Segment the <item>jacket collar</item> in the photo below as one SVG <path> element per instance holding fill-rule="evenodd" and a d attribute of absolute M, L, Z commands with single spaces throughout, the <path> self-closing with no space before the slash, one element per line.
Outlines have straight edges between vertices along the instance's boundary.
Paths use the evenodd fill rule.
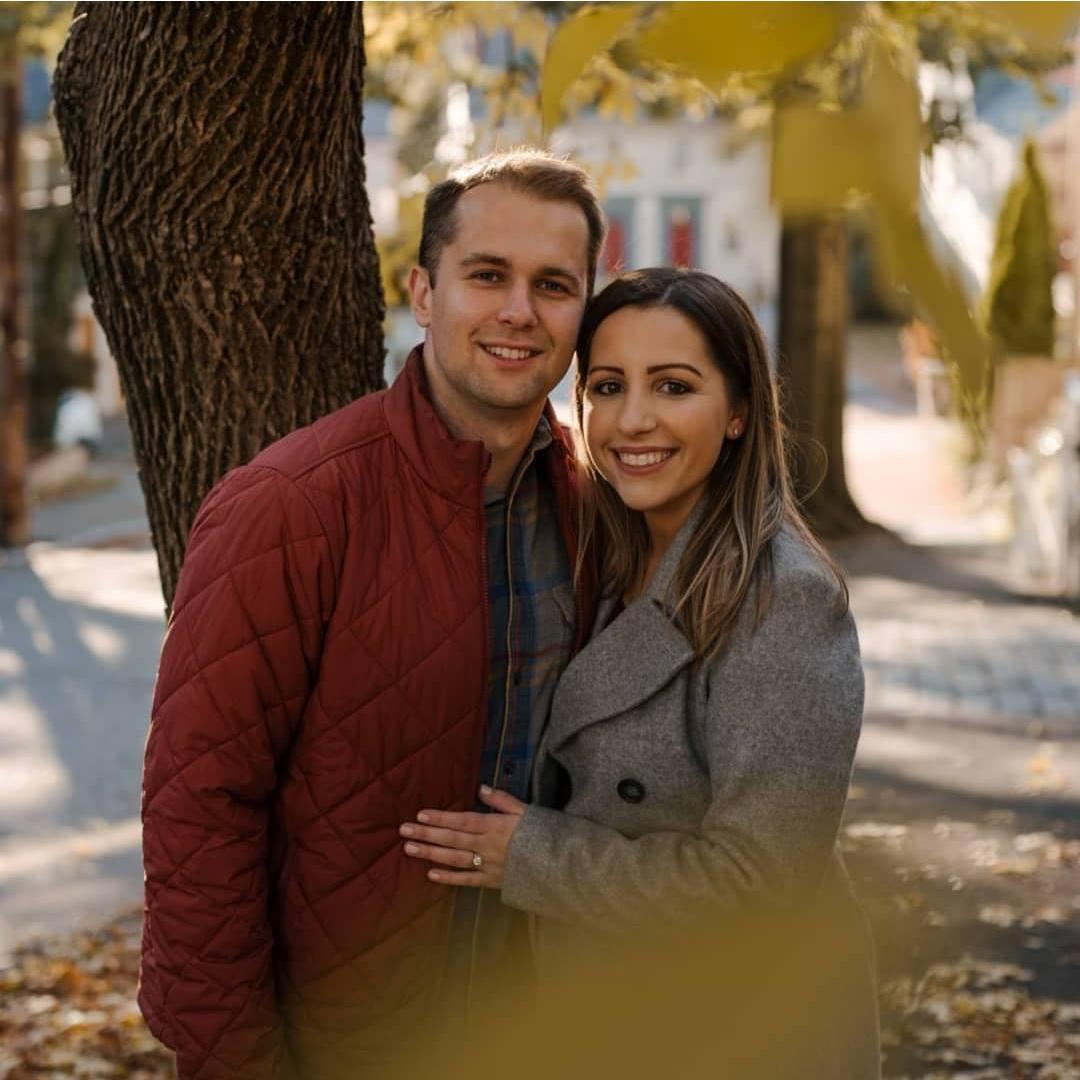
<path fill-rule="evenodd" d="M 410 354 L 402 371 L 384 397 L 384 409 L 390 432 L 418 474 L 445 497 L 464 506 L 479 508 L 483 507 L 482 478 L 490 464 L 490 455 L 480 440 L 457 440 L 449 431 L 432 403 L 422 357 L 422 346 L 417 346 Z M 549 400 L 544 410 L 553 438 L 553 448 L 563 456 L 572 454 L 567 437 L 558 421 Z"/>
<path fill-rule="evenodd" d="M 604 626 L 619 598 L 605 595 L 598 607 L 593 638 L 571 662 L 558 683 L 545 742 L 549 751 L 556 749 L 585 727 L 630 710 L 649 699 L 695 658 L 692 646 L 671 618 L 672 597 L 668 594 L 679 564 L 704 508 L 699 502 L 680 529 L 659 564 L 646 590 L 608 626 Z"/>

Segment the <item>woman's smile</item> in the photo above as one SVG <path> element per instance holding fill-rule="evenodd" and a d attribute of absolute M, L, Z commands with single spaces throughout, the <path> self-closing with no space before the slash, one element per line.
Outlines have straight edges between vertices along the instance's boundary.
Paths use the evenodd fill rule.
<path fill-rule="evenodd" d="M 621 469 L 631 475 L 641 475 L 650 474 L 657 471 L 671 459 L 677 451 L 673 448 L 631 447 L 612 448 L 611 453 Z"/>

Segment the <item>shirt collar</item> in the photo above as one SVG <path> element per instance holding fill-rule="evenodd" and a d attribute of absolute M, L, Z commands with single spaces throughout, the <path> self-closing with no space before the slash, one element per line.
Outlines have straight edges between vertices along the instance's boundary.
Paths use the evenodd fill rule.
<path fill-rule="evenodd" d="M 522 455 L 505 491 L 497 491 L 485 485 L 484 492 L 484 505 L 489 506 L 504 500 L 509 492 L 514 491 L 522 477 L 540 452 L 548 448 L 553 443 L 553 435 L 548 418 L 542 414 L 531 438 Z"/>

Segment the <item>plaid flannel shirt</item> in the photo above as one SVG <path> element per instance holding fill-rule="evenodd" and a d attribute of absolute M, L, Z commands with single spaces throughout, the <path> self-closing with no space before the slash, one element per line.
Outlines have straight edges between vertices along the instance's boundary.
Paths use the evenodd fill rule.
<path fill-rule="evenodd" d="M 536 459 L 553 441 L 547 419 L 543 418 L 505 493 L 486 495 L 488 591 L 490 638 L 488 715 L 480 779 L 527 802 L 535 753 L 548 716 L 555 686 L 571 655 L 574 630 L 574 601 L 570 564 L 557 519 L 553 498 Z M 491 990 L 492 980 L 504 978 L 507 965 L 517 965 L 517 949 L 525 943 L 524 916 L 502 904 L 498 894 L 489 890 L 461 888 L 457 892 L 449 968 L 453 985 Z"/>

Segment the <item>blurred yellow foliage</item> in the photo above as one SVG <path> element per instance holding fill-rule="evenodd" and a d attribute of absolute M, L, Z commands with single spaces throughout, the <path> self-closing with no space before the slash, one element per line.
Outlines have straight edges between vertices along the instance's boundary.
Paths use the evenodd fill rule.
<path fill-rule="evenodd" d="M 636 43 L 643 57 L 690 71 L 714 92 L 723 93 L 732 73 L 778 73 L 792 65 L 809 59 L 830 48 L 850 21 L 850 6 L 836 3 L 771 3 L 739 2 L 712 4 L 678 2 L 663 6 L 658 16 L 645 27 Z"/>
<path fill-rule="evenodd" d="M 550 130 L 560 118 L 564 99 L 570 87 L 584 72 L 590 61 L 599 54 L 608 51 L 641 15 L 640 4 L 605 4 L 584 8 L 560 26 L 551 38 L 544 63 L 541 91 L 541 111 L 545 128 Z"/>
<path fill-rule="evenodd" d="M 890 280 L 908 290 L 939 336 L 944 354 L 955 363 L 960 412 L 978 434 L 987 404 L 988 347 L 957 274 L 933 252 L 919 216 L 919 180 L 924 134 L 916 75 L 920 26 L 927 20 L 952 21 L 991 40 L 1018 38 L 1034 47 L 1058 45 L 1077 19 L 1077 4 L 997 4 L 674 3 L 667 5 L 587 5 L 555 32 L 543 68 L 544 122 L 549 129 L 560 119 L 562 102 L 598 52 L 631 46 L 640 57 L 700 81 L 720 99 L 737 87 L 759 86 L 773 109 L 772 193 L 781 213 L 790 218 L 842 212 L 855 202 L 868 211 L 876 229 L 881 264 Z"/>

